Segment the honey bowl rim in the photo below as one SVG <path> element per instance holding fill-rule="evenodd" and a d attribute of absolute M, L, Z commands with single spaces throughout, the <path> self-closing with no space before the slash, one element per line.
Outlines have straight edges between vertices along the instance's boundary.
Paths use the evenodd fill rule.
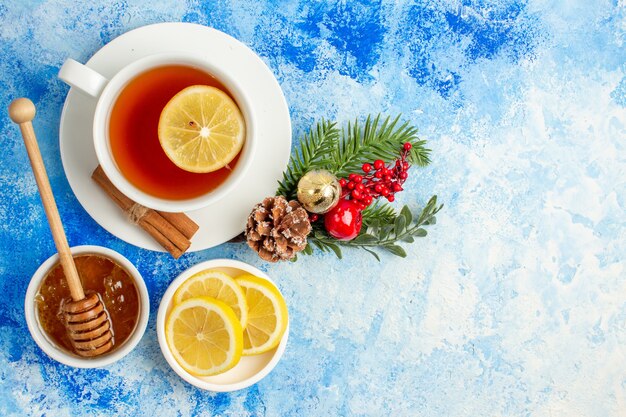
<path fill-rule="evenodd" d="M 145 281 L 135 266 L 123 255 L 111 249 L 95 245 L 81 245 L 70 248 L 72 255 L 93 254 L 107 257 L 121 266 L 132 276 L 140 301 L 139 317 L 134 330 L 120 348 L 110 353 L 93 358 L 84 358 L 68 352 L 63 348 L 52 342 L 41 327 L 38 316 L 35 297 L 43 280 L 58 262 L 59 258 L 58 254 L 52 255 L 41 264 L 31 278 L 26 294 L 24 308 L 27 325 L 32 338 L 42 351 L 48 356 L 54 360 L 65 365 L 77 368 L 101 368 L 116 362 L 123 358 L 134 349 L 144 335 L 149 320 L 150 306 L 149 296 Z"/>
<path fill-rule="evenodd" d="M 165 324 L 168 307 L 173 302 L 173 298 L 176 291 L 184 281 L 196 273 L 210 268 L 231 268 L 266 279 L 276 286 L 277 290 L 282 294 L 275 281 L 264 272 L 249 264 L 241 261 L 221 258 L 204 261 L 193 265 L 180 273 L 170 284 L 161 299 L 156 320 L 156 328 L 159 345 L 162 353 L 168 364 L 178 376 L 187 382 L 201 389 L 216 392 L 231 392 L 247 388 L 257 383 L 267 376 L 275 367 L 281 359 L 286 348 L 290 331 L 290 320 L 288 319 L 286 330 L 268 362 L 255 373 L 236 382 L 224 383 L 209 382 L 188 372 L 179 364 L 173 356 L 167 343 L 165 335 Z M 226 372 L 231 372 L 237 368 L 234 368 Z"/>

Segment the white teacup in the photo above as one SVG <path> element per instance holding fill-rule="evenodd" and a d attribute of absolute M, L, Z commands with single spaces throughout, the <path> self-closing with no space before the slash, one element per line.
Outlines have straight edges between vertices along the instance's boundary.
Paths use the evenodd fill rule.
<path fill-rule="evenodd" d="M 209 57 L 197 57 L 188 53 L 166 53 L 144 57 L 126 66 L 116 73 L 110 80 L 89 67 L 71 59 L 67 59 L 59 71 L 58 77 L 71 86 L 97 99 L 97 103 L 93 121 L 93 140 L 97 158 L 104 171 L 114 185 L 124 194 L 136 202 L 153 209 L 169 212 L 181 212 L 199 209 L 209 205 L 226 195 L 241 179 L 251 164 L 256 144 L 256 118 L 250 105 L 248 96 L 235 79 L 222 70 L 218 62 L 212 62 Z M 243 115 L 246 127 L 246 139 L 237 164 L 226 180 L 215 189 L 201 196 L 184 200 L 169 200 L 153 196 L 141 190 L 128 181 L 118 167 L 112 154 L 109 137 L 109 122 L 111 111 L 120 93 L 131 80 L 150 69 L 169 65 L 184 65 L 200 69 L 217 78 L 231 93 Z"/>

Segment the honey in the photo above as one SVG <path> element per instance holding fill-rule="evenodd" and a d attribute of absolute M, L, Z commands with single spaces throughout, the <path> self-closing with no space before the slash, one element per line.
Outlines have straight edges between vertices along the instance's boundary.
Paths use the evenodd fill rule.
<path fill-rule="evenodd" d="M 113 351 L 122 346 L 135 329 L 139 318 L 140 306 L 139 295 L 132 276 L 122 267 L 110 259 L 99 255 L 86 254 L 74 256 L 76 267 L 86 294 L 99 293 L 105 306 L 109 313 L 113 328 Z M 63 322 L 62 302 L 70 300 L 70 292 L 61 265 L 57 263 L 45 277 L 35 297 L 39 321 L 44 332 L 53 343 L 69 352 L 75 353 Z"/>
<path fill-rule="evenodd" d="M 126 179 L 139 189 L 156 197 L 174 200 L 190 199 L 207 193 L 219 187 L 228 177 L 237 163 L 239 155 L 226 167 L 210 173 L 194 173 L 183 170 L 174 164 L 162 149 L 158 136 L 158 125 L 161 113 L 166 104 L 180 91 L 192 85 L 206 85 L 218 88 L 232 97 L 223 84 L 213 76 L 199 69 L 181 65 L 169 65 L 151 69 L 139 75 L 128 83 L 120 93 L 111 111 L 109 123 L 109 132 L 111 151 L 118 167 Z"/>

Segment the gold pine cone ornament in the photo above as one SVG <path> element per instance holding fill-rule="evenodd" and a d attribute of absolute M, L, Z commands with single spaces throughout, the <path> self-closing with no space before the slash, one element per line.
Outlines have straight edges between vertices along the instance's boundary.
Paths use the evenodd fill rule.
<path fill-rule="evenodd" d="M 330 172 L 326 170 L 312 170 L 301 177 L 297 186 L 297 199 L 307 211 L 318 214 L 322 214 L 326 213 L 336 206 L 341 196 L 341 187 L 337 178 Z"/>

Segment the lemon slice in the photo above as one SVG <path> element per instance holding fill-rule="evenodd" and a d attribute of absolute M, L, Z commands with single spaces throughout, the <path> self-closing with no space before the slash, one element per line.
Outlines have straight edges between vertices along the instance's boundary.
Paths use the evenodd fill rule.
<path fill-rule="evenodd" d="M 176 361 L 186 370 L 192 374 L 199 376 L 207 376 L 224 372 L 237 364 L 241 358 L 243 345 L 241 326 L 232 309 L 220 301 L 207 297 L 187 299 L 179 304 L 174 306 L 166 321 L 165 332 L 167 343 Z"/>
<path fill-rule="evenodd" d="M 252 355 L 266 352 L 276 347 L 279 343 L 286 329 L 288 321 L 288 312 L 286 304 L 278 289 L 269 281 L 252 275 L 244 275 L 237 278 L 236 282 L 240 285 L 245 295 L 248 308 L 248 321 L 243 333 L 243 340 L 244 346 L 243 355 Z"/>
<path fill-rule="evenodd" d="M 247 307 L 244 294 L 240 287 L 232 277 L 222 272 L 214 270 L 205 270 L 197 273 L 188 279 L 179 287 L 174 296 L 175 303 L 178 304 L 187 299 L 206 296 L 214 298 L 225 303 L 233 310 L 243 329 L 247 323 Z"/>
<path fill-rule="evenodd" d="M 161 146 L 168 157 L 174 164 L 184 170 L 197 173 L 203 173 L 215 171 L 224 167 L 233 160 L 241 150 L 245 139 L 245 125 L 243 117 L 237 105 L 228 95 L 218 88 L 202 85 L 195 85 L 186 88 L 179 92 L 166 104 L 160 116 L 158 127 L 158 135 Z"/>

